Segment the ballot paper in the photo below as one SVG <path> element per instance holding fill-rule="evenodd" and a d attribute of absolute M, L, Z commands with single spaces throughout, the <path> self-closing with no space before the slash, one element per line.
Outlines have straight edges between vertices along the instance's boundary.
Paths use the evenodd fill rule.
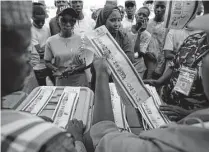
<path fill-rule="evenodd" d="M 58 103 L 57 107 L 53 115 L 54 124 L 61 128 L 66 128 L 66 126 L 68 123 L 68 121 L 72 119 L 75 112 L 76 107 L 78 100 L 80 89 L 81 88 L 65 88 Z"/>
<path fill-rule="evenodd" d="M 150 96 L 149 92 L 147 90 L 144 85 L 142 80 L 133 65 L 130 61 L 127 56 L 117 43 L 115 40 L 106 28 L 105 26 L 102 26 L 87 34 L 86 35 L 90 41 L 93 46 L 95 54 L 101 57 L 105 57 L 112 73 L 112 76 L 118 90 L 120 90 L 119 93 L 125 105 L 130 105 L 130 104 L 136 108 L 144 101 L 146 101 Z"/>
<path fill-rule="evenodd" d="M 112 106 L 114 117 L 115 122 L 118 128 L 123 129 L 129 131 L 130 131 L 130 129 L 127 122 L 126 117 L 125 110 L 125 106 L 121 101 L 121 99 L 119 95 L 118 94 L 116 87 L 114 83 L 109 83 L 111 98 Z"/>
<path fill-rule="evenodd" d="M 164 104 L 161 100 L 155 88 L 156 87 L 148 86 L 150 85 L 145 85 L 151 94 L 152 96 L 147 100 L 140 105 L 138 109 L 142 115 L 142 117 L 145 121 L 146 125 L 147 124 L 149 129 L 159 128 L 159 127 L 164 125 L 170 122 L 170 120 L 161 112 L 159 110 L 160 105 L 162 105 Z"/>
<path fill-rule="evenodd" d="M 176 29 L 181 29 L 185 27 L 191 20 L 196 14 L 196 12 L 198 8 L 198 1 L 193 1 L 186 0 L 182 1 L 167 1 L 166 11 L 165 15 L 165 19 L 164 24 L 165 28 Z"/>
<path fill-rule="evenodd" d="M 49 101 L 55 90 L 55 88 L 51 88 L 49 89 L 48 87 L 44 87 L 43 85 L 42 89 L 39 90 L 34 97 L 23 109 L 25 111 L 30 112 L 30 113 L 35 115 L 40 113 L 42 109 L 46 106 Z"/>

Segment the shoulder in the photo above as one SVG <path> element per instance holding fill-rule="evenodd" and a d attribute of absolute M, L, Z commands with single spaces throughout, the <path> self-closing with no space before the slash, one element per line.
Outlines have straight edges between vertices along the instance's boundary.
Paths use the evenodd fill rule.
<path fill-rule="evenodd" d="M 143 33 L 142 31 L 142 36 L 151 38 L 151 35 L 146 29 Z"/>
<path fill-rule="evenodd" d="M 51 17 L 50 23 L 51 23 L 55 22 L 57 17 L 56 16 L 52 18 Z"/>
<path fill-rule="evenodd" d="M 57 35 L 54 35 L 50 37 L 47 39 L 47 43 L 50 43 L 55 41 L 59 39 L 60 39 L 60 38 L 59 34 L 55 34 Z"/>

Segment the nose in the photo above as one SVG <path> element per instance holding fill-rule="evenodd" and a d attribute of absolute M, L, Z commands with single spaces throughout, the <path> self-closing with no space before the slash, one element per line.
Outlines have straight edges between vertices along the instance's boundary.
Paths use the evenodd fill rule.
<path fill-rule="evenodd" d="M 157 12 L 161 12 L 162 11 L 161 7 L 158 7 L 156 8 Z"/>
<path fill-rule="evenodd" d="M 121 23 L 120 21 L 116 21 L 114 25 L 114 27 L 119 28 Z"/>

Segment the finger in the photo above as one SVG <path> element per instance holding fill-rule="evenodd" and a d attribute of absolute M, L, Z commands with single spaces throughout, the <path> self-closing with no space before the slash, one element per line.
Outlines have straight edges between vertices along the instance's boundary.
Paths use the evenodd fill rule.
<path fill-rule="evenodd" d="M 169 106 L 165 105 L 161 105 L 159 109 L 162 111 L 174 111 L 172 110 L 174 109 Z"/>
<path fill-rule="evenodd" d="M 178 120 L 178 116 L 169 116 L 168 118 L 172 121 L 174 121 Z"/>
<path fill-rule="evenodd" d="M 178 114 L 174 112 L 170 111 L 165 111 L 162 113 L 168 116 L 178 116 Z"/>

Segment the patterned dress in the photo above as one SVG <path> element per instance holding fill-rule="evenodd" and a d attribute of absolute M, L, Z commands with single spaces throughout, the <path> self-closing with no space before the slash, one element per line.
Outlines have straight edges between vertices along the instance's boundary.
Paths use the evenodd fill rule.
<path fill-rule="evenodd" d="M 207 43 L 207 36 L 205 33 L 201 32 L 201 33 L 194 34 L 188 37 L 181 46 L 179 51 L 172 63 L 171 66 L 173 72 L 168 84 L 162 87 L 161 92 L 160 91 L 161 96 L 164 101 L 165 102 L 172 105 L 176 105 L 189 110 L 199 108 L 205 108 L 209 106 L 209 102 L 208 102 L 203 90 L 201 74 L 201 63 L 202 57 L 205 53 L 209 51 L 209 47 Z M 197 75 L 192 86 L 189 96 L 184 95 L 178 92 L 174 91 L 174 88 L 177 82 L 180 72 L 180 70 L 182 66 L 187 66 L 185 67 L 193 68 L 197 70 Z"/>

